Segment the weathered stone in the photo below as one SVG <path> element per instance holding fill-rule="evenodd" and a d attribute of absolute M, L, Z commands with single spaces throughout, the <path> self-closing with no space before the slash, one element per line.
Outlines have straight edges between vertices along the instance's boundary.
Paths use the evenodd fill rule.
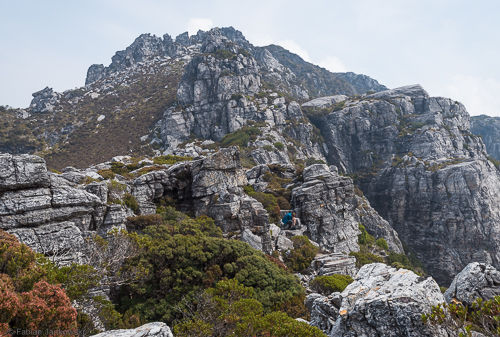
<path fill-rule="evenodd" d="M 348 275 L 353 277 L 357 274 L 357 269 L 355 264 L 357 260 L 352 256 L 347 255 L 340 253 L 332 253 L 328 254 L 318 254 L 314 259 L 311 264 L 311 266 L 314 271 L 316 275 L 327 275 L 339 274 Z"/>
<path fill-rule="evenodd" d="M 108 331 L 95 335 L 90 337 L 174 337 L 169 327 L 164 323 L 156 322 L 146 324 L 134 329 L 112 330 Z"/>
<path fill-rule="evenodd" d="M 474 262 L 469 264 L 457 275 L 456 275 L 451 284 L 444 294 L 446 301 L 449 302 L 454 298 L 467 305 L 471 305 L 474 300 L 481 298 L 484 300 L 488 300 L 500 295 L 500 271 L 497 270 L 492 266 L 488 264 Z"/>
<path fill-rule="evenodd" d="M 338 317 L 333 329 L 329 332 L 329 336 L 342 337 L 353 336 L 419 336 L 448 336 L 447 332 L 441 327 L 424 324 L 421 315 L 430 312 L 432 306 L 445 302 L 437 284 L 431 277 L 425 278 L 417 275 L 410 271 L 403 269 L 397 270 L 384 264 L 369 264 L 362 267 L 357 274 L 354 282 L 349 285 L 341 294 L 342 302 L 338 312 Z"/>
<path fill-rule="evenodd" d="M 23 155 L 15 156 L 8 154 L 0 154 L 0 192 L 8 190 L 14 190 L 23 188 L 48 187 L 50 183 L 49 177 L 44 160 L 40 157 L 29 155 Z"/>
<path fill-rule="evenodd" d="M 346 253 L 359 250 L 358 242 L 359 225 L 361 221 L 368 230 L 375 232 L 377 236 L 384 237 L 386 241 L 391 242 L 391 249 L 397 252 L 401 252 L 402 248 L 396 233 L 390 227 L 370 206 L 362 196 L 355 195 L 353 182 L 350 178 L 341 176 L 331 170 L 326 164 L 315 164 L 305 168 L 303 174 L 304 183 L 292 190 L 292 204 L 302 222 L 306 226 L 311 239 L 319 243 L 320 247 L 328 249 L 334 252 L 341 252 Z"/>
<path fill-rule="evenodd" d="M 328 148 L 328 160 L 339 167 L 343 172 L 356 175 L 361 188 L 373 207 L 397 231 L 399 236 L 423 263 L 426 270 L 442 284 L 447 284 L 468 262 L 478 261 L 498 267 L 500 262 L 500 197 L 497 192 L 500 188 L 500 171 L 485 157 L 485 148 L 479 137 L 470 134 L 469 116 L 463 105 L 453 100 L 437 97 L 430 97 L 421 86 L 415 85 L 386 91 L 367 96 L 359 100 L 346 100 L 344 108 L 316 118 L 315 123 L 321 130 Z"/>

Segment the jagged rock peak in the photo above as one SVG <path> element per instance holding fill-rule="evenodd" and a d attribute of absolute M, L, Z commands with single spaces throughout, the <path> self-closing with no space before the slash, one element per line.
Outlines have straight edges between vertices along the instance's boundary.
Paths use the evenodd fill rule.
<path fill-rule="evenodd" d="M 415 84 L 413 85 L 409 85 L 383 91 L 372 94 L 367 96 L 367 98 L 391 98 L 395 97 L 408 96 L 414 98 L 419 97 L 428 98 L 429 96 L 428 94 L 420 84 Z"/>

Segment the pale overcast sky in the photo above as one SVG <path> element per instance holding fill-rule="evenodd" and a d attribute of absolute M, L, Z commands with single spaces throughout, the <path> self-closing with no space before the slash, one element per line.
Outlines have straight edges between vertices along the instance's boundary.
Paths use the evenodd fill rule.
<path fill-rule="evenodd" d="M 206 30 L 215 26 L 232 26 L 241 31 L 253 45 L 279 44 L 307 60 L 333 71 L 350 71 L 366 74 L 391 88 L 419 82 L 431 95 L 449 97 L 464 103 L 471 115 L 486 114 L 500 116 L 500 101 L 495 98 L 500 92 L 500 1 L 422 0 L 304 0 L 300 1 L 284 0 L 247 1 L 229 0 L 172 1 L 150 0 L 0 0 L 0 47 L 0 104 L 26 108 L 31 99 L 31 93 L 48 86 L 60 91 L 84 85 L 87 68 L 94 63 L 109 64 L 114 53 L 125 48 L 141 33 L 152 33 L 160 36 L 167 32 L 173 37 L 185 31 L 195 34 L 198 29 Z"/>

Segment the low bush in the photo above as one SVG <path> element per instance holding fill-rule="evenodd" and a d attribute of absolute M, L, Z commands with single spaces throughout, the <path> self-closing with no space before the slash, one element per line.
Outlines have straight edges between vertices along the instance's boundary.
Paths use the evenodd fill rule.
<path fill-rule="evenodd" d="M 306 236 L 296 236 L 292 238 L 293 245 L 293 249 L 286 254 L 284 258 L 285 264 L 292 270 L 296 272 L 301 272 L 308 268 L 316 255 L 319 251 L 319 248 L 313 245 Z"/>
<path fill-rule="evenodd" d="M 125 205 L 131 209 L 134 213 L 138 213 L 139 211 L 139 205 L 135 197 L 129 193 L 125 193 L 123 200 Z"/>
<path fill-rule="evenodd" d="M 318 276 L 311 281 L 310 284 L 311 289 L 326 296 L 327 296 L 334 292 L 342 292 L 349 284 L 353 282 L 353 278 L 348 275 L 338 274 L 326 276 Z"/>
<path fill-rule="evenodd" d="M 240 129 L 232 133 L 226 135 L 221 141 L 221 145 L 225 147 L 234 146 L 234 145 L 245 148 L 249 146 L 249 142 L 256 140 L 258 136 L 262 134 L 261 130 L 255 126 L 245 126 Z"/>
<path fill-rule="evenodd" d="M 362 249 L 358 252 L 352 252 L 348 255 L 354 256 L 356 259 L 356 267 L 359 268 L 364 265 L 366 264 L 375 263 L 385 263 L 384 259 L 380 256 L 376 255 L 365 250 Z"/>
<path fill-rule="evenodd" d="M 480 298 L 476 299 L 470 306 L 466 306 L 455 300 L 448 304 L 443 303 L 432 307 L 431 312 L 426 314 L 422 314 L 422 320 L 425 324 L 429 324 L 443 327 L 449 331 L 451 330 L 461 337 L 468 337 L 477 336 L 476 332 L 489 337 L 500 336 L 500 296 L 496 296 L 486 301 Z"/>
<path fill-rule="evenodd" d="M 224 280 L 218 282 L 215 286 L 204 291 L 198 298 L 196 311 L 183 314 L 186 318 L 174 326 L 174 335 L 179 337 L 204 336 L 233 336 L 250 337 L 254 336 L 297 337 L 324 337 L 325 335 L 317 328 L 296 320 L 282 312 L 274 312 L 266 314 L 263 305 L 256 299 L 253 289 L 245 286 L 234 280 Z"/>
<path fill-rule="evenodd" d="M 376 245 L 381 248 L 385 250 L 386 251 L 390 250 L 389 249 L 388 245 L 385 239 L 383 238 L 378 238 L 375 242 Z"/>

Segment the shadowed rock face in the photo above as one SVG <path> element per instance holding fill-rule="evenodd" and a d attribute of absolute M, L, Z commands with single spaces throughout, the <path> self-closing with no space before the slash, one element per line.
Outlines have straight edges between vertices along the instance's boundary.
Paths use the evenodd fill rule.
<path fill-rule="evenodd" d="M 481 261 L 498 266 L 500 262 L 500 173 L 486 157 L 485 147 L 481 140 L 470 132 L 469 115 L 460 103 L 448 99 L 431 97 L 419 86 L 410 86 L 369 95 L 359 100 L 347 100 L 341 110 L 331 112 L 315 120 L 329 148 L 328 159 L 344 171 L 352 174 L 378 213 L 387 220 L 398 233 L 400 238 L 417 254 L 429 273 L 441 283 L 446 284 L 470 261 Z"/>
<path fill-rule="evenodd" d="M 479 116 L 471 116 L 471 132 L 477 135 L 481 136 L 484 143 L 487 151 L 490 156 L 497 160 L 500 160 L 500 117 L 492 117 L 484 115 Z"/>
<path fill-rule="evenodd" d="M 359 224 L 363 223 L 368 230 L 378 237 L 385 237 L 392 251 L 403 252 L 402 247 L 397 235 L 387 222 L 374 211 L 364 197 L 355 194 L 353 181 L 349 178 L 341 176 L 334 170 L 323 164 L 315 164 L 304 169 L 303 175 L 304 183 L 292 191 L 292 203 L 298 216 L 307 227 L 309 236 L 322 247 L 335 252 L 342 252 L 347 253 L 359 250 L 358 242 Z"/>

